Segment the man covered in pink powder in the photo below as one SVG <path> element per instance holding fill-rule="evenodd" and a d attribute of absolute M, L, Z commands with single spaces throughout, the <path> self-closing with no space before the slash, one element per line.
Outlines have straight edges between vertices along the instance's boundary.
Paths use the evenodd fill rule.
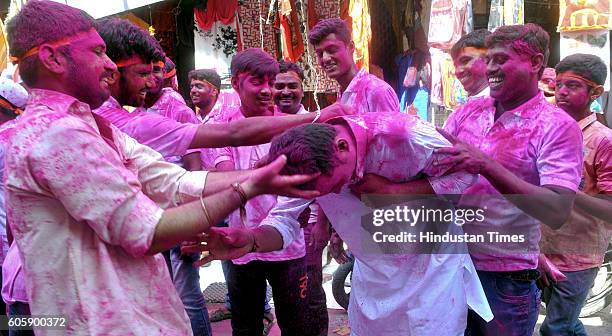
<path fill-rule="evenodd" d="M 555 91 L 556 103 L 579 124 L 583 134 L 584 158 L 583 173 L 580 188 L 580 193 L 576 196 L 575 207 L 569 220 L 561 229 L 555 231 L 545 226 L 542 227 L 542 240 L 540 244 L 542 251 L 548 258 L 567 278 L 562 282 L 549 281 L 542 294 L 543 299 L 546 303 L 546 316 L 540 328 L 540 334 L 545 336 L 560 335 L 588 335 L 578 317 L 600 268 L 612 234 L 612 216 L 605 220 L 599 219 L 593 216 L 593 207 L 597 208 L 597 197 L 612 194 L 612 130 L 597 121 L 595 114 L 590 111 L 590 104 L 603 93 L 603 86 L 606 80 L 607 66 L 598 56 L 585 54 L 575 54 L 565 58 L 556 66 Z"/>
<path fill-rule="evenodd" d="M 154 113 L 168 118 L 181 123 L 201 124 L 194 112 L 186 103 L 182 96 L 171 87 L 172 76 L 176 73 L 175 64 L 161 51 L 161 47 L 158 43 L 157 46 L 160 50 L 164 60 L 159 60 L 155 59 L 152 68 L 152 85 L 147 91 L 145 97 L 144 105 L 134 110 L 140 113 L 143 112 Z M 180 165 L 189 170 L 201 170 L 200 156 L 198 151 L 189 151 L 182 157 L 178 156 L 166 158 L 167 161 Z M 150 42 L 156 42 L 153 38 Z"/>
<path fill-rule="evenodd" d="M 266 253 L 252 253 L 240 258 L 233 259 L 228 263 L 227 282 L 231 308 L 231 314 L 233 335 L 260 335 L 264 329 L 262 318 L 265 309 L 262 304 L 266 297 L 266 280 L 271 284 L 278 324 L 283 334 L 294 335 L 311 335 L 309 330 L 304 329 L 305 310 L 308 297 L 301 289 L 307 284 L 305 258 L 304 239 L 301 237 L 282 250 Z M 241 106 L 228 113 L 230 120 L 248 119 L 258 116 L 278 116 L 283 114 L 274 107 L 272 89 L 279 67 L 278 62 L 262 49 L 250 48 L 236 54 L 231 60 L 232 86 L 240 96 Z M 217 170 L 224 171 L 242 169 L 252 169 L 256 163 L 266 156 L 270 147 L 268 143 L 255 146 L 229 147 L 219 149 L 215 162 Z M 249 200 L 244 208 L 229 214 L 228 223 L 230 228 L 257 228 L 268 213 L 277 203 L 277 195 L 263 195 Z"/>
<path fill-rule="evenodd" d="M 384 81 L 371 74 L 365 69 L 358 69 L 353 59 L 353 54 L 355 46 L 351 38 L 351 33 L 344 21 L 338 18 L 333 18 L 320 21 L 311 29 L 308 37 L 309 41 L 314 47 L 319 64 L 327 76 L 337 81 L 340 88 L 338 101 L 354 108 L 357 114 L 372 112 L 399 112 L 399 102 L 395 91 Z"/>
<path fill-rule="evenodd" d="M 312 176 L 278 176 L 286 158 L 281 158 L 270 165 L 250 172 L 222 173 L 190 172 L 164 161 L 158 153 L 136 142 L 91 111 L 108 99 L 117 67 L 107 56 L 105 43 L 95 29 L 93 19 L 82 11 L 56 2 L 34 0 L 28 2 L 7 24 L 8 39 L 12 56 L 19 65 L 22 79 L 32 89 L 28 106 L 16 124 L 6 149 L 6 181 L 8 218 L 22 261 L 31 313 L 35 315 L 62 315 L 66 317 L 66 327 L 62 334 L 123 335 L 126 331 L 138 335 L 191 335 L 188 318 L 172 284 L 160 252 L 183 241 L 197 239 L 214 224 L 252 197 L 273 192 L 301 197 L 317 196 L 312 192 L 299 191 L 291 186 L 307 182 Z M 57 334 L 51 329 L 36 329 L 36 335 Z"/>
<path fill-rule="evenodd" d="M 491 33 L 485 29 L 478 29 L 463 36 L 455 43 L 451 49 L 451 55 L 455 69 L 455 74 L 468 94 L 468 98 L 474 98 L 482 96 L 489 96 L 488 80 L 486 74 L 486 55 L 485 38 Z"/>
<path fill-rule="evenodd" d="M 317 178 L 302 187 L 313 188 L 322 194 L 316 200 L 341 238 L 346 241 L 355 257 L 352 279 L 349 312 L 351 335 L 361 336 L 378 335 L 408 335 L 421 336 L 434 335 L 455 336 L 462 335 L 466 327 L 468 306 L 481 314 L 484 318 L 490 320 L 492 316 L 465 244 L 438 244 L 426 253 L 410 247 L 409 241 L 399 245 L 408 247 L 409 251 L 379 249 L 386 245 L 375 237 L 362 222 L 362 217 L 373 211 L 349 191 L 349 187 L 357 186 L 366 174 L 378 174 L 396 182 L 408 182 L 419 176 L 429 176 L 423 181 L 417 179 L 415 188 L 430 188 L 437 194 L 457 194 L 470 185 L 475 178 L 472 174 L 460 172 L 444 176 L 449 168 L 435 165 L 449 156 L 434 152 L 451 144 L 430 125 L 415 116 L 396 113 L 370 113 L 330 120 L 327 124 L 298 126 L 273 139 L 268 156 L 288 155 L 288 163 L 283 173 L 306 172 L 321 174 Z M 280 250 L 303 236 L 298 217 L 311 201 L 307 200 L 282 198 L 257 228 L 215 228 L 210 231 L 208 245 L 203 249 L 211 251 L 209 258 L 228 259 L 242 256 L 247 248 L 256 253 Z M 460 235 L 461 228 L 451 222 L 441 221 L 433 225 Z M 228 243 L 240 237 L 253 237 L 248 246 Z M 422 203 L 417 200 L 409 205 L 418 209 Z M 427 227 L 429 223 L 419 221 L 417 228 Z M 189 250 L 202 248 L 193 245 Z M 319 330 L 309 330 L 318 335 Z"/>
<path fill-rule="evenodd" d="M 116 62 L 118 70 L 113 73 L 113 80 L 110 86 L 112 96 L 101 106 L 93 112 L 103 117 L 137 141 L 153 148 L 165 157 L 182 156 L 189 149 L 260 144 L 267 142 L 275 135 L 292 126 L 315 121 L 321 122 L 334 116 L 345 113 L 340 105 L 335 105 L 318 113 L 312 113 L 279 118 L 263 117 L 242 120 L 226 124 L 184 124 L 156 114 L 137 112 L 130 113 L 121 106 L 142 107 L 148 89 L 153 85 L 152 74 L 153 61 L 161 57 L 157 42 L 148 34 L 128 21 L 120 19 L 106 19 L 97 23 L 101 35 L 108 45 L 107 52 L 112 61 Z M 129 36 L 126 31 L 133 32 Z"/>
<path fill-rule="evenodd" d="M 582 139 L 579 126 L 564 111 L 548 103 L 537 85 L 548 58 L 549 36 L 542 28 L 534 24 L 501 27 L 486 38 L 487 56 L 487 74 L 491 95 L 470 100 L 449 117 L 442 132 L 455 146 L 436 150 L 451 156 L 440 161 L 440 165 L 454 165 L 448 172 L 463 171 L 479 175 L 478 181 L 463 191 L 460 204 L 487 210 L 485 220 L 466 223 L 463 228 L 468 234 L 486 234 L 490 232 L 515 235 L 524 239 L 523 243 L 499 242 L 494 239 L 468 244 L 471 255 L 494 315 L 493 321 L 488 322 L 470 311 L 466 335 L 531 335 L 535 326 L 539 310 L 540 292 L 536 285 L 541 222 L 555 230 L 562 226 L 568 219 L 580 181 L 582 162 Z M 416 190 L 410 185 L 389 184 L 381 178 L 373 178 L 367 188 L 368 192 L 413 194 Z M 506 197 L 506 195 L 522 195 L 518 197 Z"/>

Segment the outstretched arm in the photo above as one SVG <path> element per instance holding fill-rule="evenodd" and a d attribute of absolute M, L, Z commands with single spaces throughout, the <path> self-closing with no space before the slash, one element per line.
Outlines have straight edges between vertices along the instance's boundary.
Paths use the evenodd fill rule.
<path fill-rule="evenodd" d="M 225 124 L 202 124 L 198 129 L 194 138 L 191 143 L 189 148 L 207 148 L 232 147 L 262 144 L 270 141 L 274 136 L 283 132 L 288 129 L 302 124 L 314 122 L 317 114 L 313 112 L 305 114 L 282 116 L 268 116 L 245 118 Z M 338 104 L 334 104 L 320 111 L 322 115 L 315 122 L 324 122 L 332 118 L 352 114 L 352 111 L 349 107 Z"/>
<path fill-rule="evenodd" d="M 295 188 L 316 176 L 310 175 L 302 175 L 286 176 L 278 174 L 286 162 L 286 158 L 282 156 L 269 165 L 252 172 L 251 177 L 241 184 L 242 189 L 240 193 L 232 188 L 194 202 L 170 209 L 164 211 L 161 218 L 156 227 L 152 243 L 148 251 L 149 254 L 154 254 L 168 249 L 183 241 L 198 239 L 198 235 L 207 231 L 216 223 L 220 221 L 250 198 L 263 194 L 275 194 L 309 198 L 315 197 L 319 194 L 314 191 L 305 191 Z"/>

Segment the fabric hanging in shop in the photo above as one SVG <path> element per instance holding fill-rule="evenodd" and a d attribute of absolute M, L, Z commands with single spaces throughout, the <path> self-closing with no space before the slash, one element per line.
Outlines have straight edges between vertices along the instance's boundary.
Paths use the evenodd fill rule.
<path fill-rule="evenodd" d="M 281 39 L 282 58 L 295 62 L 301 57 L 305 50 L 296 8 L 294 0 L 281 0 L 279 4 L 279 15 Z"/>
<path fill-rule="evenodd" d="M 467 93 L 455 75 L 453 62 L 451 56 L 443 51 L 435 48 L 430 48 L 432 71 L 431 78 L 431 103 L 438 105 L 442 105 L 449 109 L 453 109 L 467 101 Z"/>
<path fill-rule="evenodd" d="M 488 24 L 488 28 L 491 32 L 504 25 L 511 25 L 524 24 L 524 0 L 492 0 Z"/>
<path fill-rule="evenodd" d="M 511 25 L 524 24 L 524 0 L 504 0 L 504 25 Z"/>
<path fill-rule="evenodd" d="M 601 29 L 599 30 L 580 31 L 570 32 L 562 32 L 560 42 L 560 58 L 562 59 L 567 56 L 578 53 L 597 55 L 606 64 L 609 74 L 610 70 L 610 31 L 606 29 Z M 606 91 L 610 91 L 610 76 L 607 76 L 604 88 Z"/>
<path fill-rule="evenodd" d="M 218 21 L 213 23 L 209 30 L 204 30 L 198 25 L 195 26 L 194 38 L 195 56 L 195 68 L 198 69 L 204 68 L 215 69 L 222 78 L 229 76 L 231 59 L 236 53 L 238 48 L 237 38 L 238 34 L 235 28 L 237 19 L 235 17 L 233 22 L 228 24 L 224 24 Z"/>
<path fill-rule="evenodd" d="M 432 81 L 430 95 L 430 99 L 433 104 L 439 105 L 443 105 L 442 80 L 442 64 L 444 60 L 447 56 L 443 51 L 435 48 L 431 48 L 430 50 L 432 70 Z"/>
<path fill-rule="evenodd" d="M 368 0 L 352 0 L 349 4 L 349 15 L 351 19 L 352 38 L 355 46 L 354 58 L 358 68 L 362 68 L 369 69 L 369 48 L 371 37 L 371 20 L 368 5 Z"/>
<path fill-rule="evenodd" d="M 202 10 L 201 8 L 195 8 L 194 12 L 197 25 L 203 30 L 210 30 L 215 22 L 219 21 L 224 24 L 227 25 L 233 22 L 238 8 L 238 0 L 208 0 L 206 10 Z"/>
<path fill-rule="evenodd" d="M 609 0 L 587 1 L 564 0 L 560 0 L 560 14 L 559 18 L 558 31 L 565 32 L 582 30 L 605 29 L 612 29 L 612 2 Z"/>
<path fill-rule="evenodd" d="M 466 18 L 467 8 L 466 0 L 433 0 L 431 4 L 431 9 L 429 21 L 428 40 L 429 45 L 441 49 L 449 49 L 459 40 L 463 33 Z"/>
<path fill-rule="evenodd" d="M 408 109 L 410 111 L 414 111 L 417 116 L 426 121 L 428 120 L 429 98 L 429 91 L 424 87 L 419 88 L 411 105 Z"/>
<path fill-rule="evenodd" d="M 473 7 L 472 0 L 466 0 L 466 11 L 463 30 L 464 34 L 468 34 L 474 30 L 473 25 L 474 27 L 473 12 Z"/>
<path fill-rule="evenodd" d="M 2 71 L 7 68 L 9 58 L 8 57 L 8 42 L 6 37 L 4 24 L 3 24 L 0 19 L 0 71 Z"/>
<path fill-rule="evenodd" d="M 444 106 L 448 109 L 453 110 L 467 101 L 467 94 L 460 81 L 456 78 L 454 65 L 451 56 L 447 54 L 445 55 L 449 56 L 445 58 L 442 63 L 442 73 L 441 77 L 442 79 L 443 101 Z"/>

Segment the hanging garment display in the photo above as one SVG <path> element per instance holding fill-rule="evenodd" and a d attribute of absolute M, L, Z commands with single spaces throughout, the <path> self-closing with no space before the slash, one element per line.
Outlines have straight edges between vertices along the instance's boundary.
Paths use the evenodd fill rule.
<path fill-rule="evenodd" d="M 304 52 L 304 43 L 300 30 L 297 12 L 294 1 L 290 0 L 281 0 L 279 4 L 279 23 L 281 35 L 281 47 L 283 60 L 284 59 L 290 60 L 294 62 L 300 58 Z"/>
<path fill-rule="evenodd" d="M 504 0 L 492 0 L 491 3 L 489 16 L 488 27 L 488 31 L 493 31 L 499 27 L 504 26 L 504 8 L 503 6 Z"/>
<path fill-rule="evenodd" d="M 200 69 L 204 68 L 215 69 L 222 78 L 229 76 L 231 59 L 237 53 L 237 39 L 238 35 L 235 27 L 237 24 L 235 17 L 234 21 L 227 25 L 220 22 L 214 22 L 211 26 L 209 30 L 203 30 L 197 24 L 195 27 L 194 38 L 195 60 L 195 68 Z"/>
<path fill-rule="evenodd" d="M 492 0 L 488 24 L 488 28 L 491 32 L 504 25 L 511 25 L 524 24 L 524 0 Z"/>
<path fill-rule="evenodd" d="M 445 57 L 442 62 L 441 67 L 442 75 L 441 73 L 442 83 L 443 103 L 446 108 L 453 110 L 467 101 L 467 94 L 460 81 L 456 78 L 454 65 L 452 59 L 449 54 L 445 54 Z"/>
<path fill-rule="evenodd" d="M 560 14 L 559 18 L 558 31 L 565 32 L 582 30 L 605 29 L 612 29 L 612 2 L 609 0 L 586 0 L 582 1 L 570 0 L 560 0 Z"/>
<path fill-rule="evenodd" d="M 352 38 L 355 46 L 354 58 L 358 68 L 362 68 L 369 69 L 369 46 L 371 38 L 371 20 L 367 0 L 351 0 L 349 6 L 349 15 L 351 19 Z"/>
<path fill-rule="evenodd" d="M 504 0 L 504 25 L 511 25 L 524 24 L 524 0 Z"/>
<path fill-rule="evenodd" d="M 431 4 L 431 9 L 429 21 L 428 40 L 429 45 L 441 49 L 450 49 L 459 39 L 463 33 L 467 10 L 466 0 L 433 0 Z"/>
<path fill-rule="evenodd" d="M 601 30 L 578 31 L 572 32 L 562 32 L 560 42 L 560 58 L 562 59 L 567 56 L 578 53 L 597 55 L 606 64 L 608 73 L 610 72 L 610 31 L 605 29 Z M 604 88 L 606 91 L 610 91 L 610 76 L 607 76 Z"/>
<path fill-rule="evenodd" d="M 210 30 L 215 22 L 219 21 L 224 24 L 228 25 L 233 22 L 238 6 L 238 0 L 207 0 L 206 11 L 196 7 L 194 10 L 196 22 L 202 30 Z"/>
<path fill-rule="evenodd" d="M 445 53 L 441 50 L 434 48 L 430 48 L 432 74 L 431 75 L 431 86 L 430 97 L 431 103 L 438 105 L 443 105 L 442 72 L 442 63 L 447 57 Z"/>

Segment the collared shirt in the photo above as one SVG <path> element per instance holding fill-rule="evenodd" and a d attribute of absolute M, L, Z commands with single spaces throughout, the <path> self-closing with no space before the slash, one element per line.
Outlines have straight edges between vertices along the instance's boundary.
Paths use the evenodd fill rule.
<path fill-rule="evenodd" d="M 33 315 L 65 314 L 69 322 L 66 334 L 123 335 L 127 325 L 132 333 L 143 335 L 191 335 L 192 331 L 184 307 L 173 286 L 162 255 L 146 256 L 151 245 L 156 227 L 163 213 L 162 209 L 198 199 L 203 189 L 207 172 L 190 172 L 164 161 L 158 153 L 140 144 L 100 118 L 97 124 L 88 106 L 72 97 L 54 91 L 32 90 L 28 107 L 16 126 L 6 154 L 7 175 L 6 182 L 9 211 L 8 216 L 21 257 L 31 311 Z M 40 329 L 40 335 L 48 335 L 54 332 Z"/>
<path fill-rule="evenodd" d="M 562 110 L 546 101 L 541 92 L 522 105 L 501 115 L 497 120 L 493 120 L 496 110 L 494 98 L 484 97 L 471 100 L 450 115 L 444 129 L 469 144 L 476 146 L 492 159 L 503 165 L 521 179 L 536 186 L 553 185 L 577 191 L 580 180 L 582 165 L 582 138 L 578 124 Z M 461 201 L 464 205 L 472 205 L 486 211 L 484 221 L 467 223 L 463 228 L 467 233 L 488 235 L 487 231 L 511 234 L 525 239 L 524 243 L 503 243 L 488 239 L 483 243 L 469 244 L 471 254 L 477 269 L 485 271 L 512 271 L 536 268 L 539 252 L 538 243 L 540 239 L 540 222 L 526 214 L 503 197 L 486 178 L 479 176 L 478 181 L 464 191 Z"/>
<path fill-rule="evenodd" d="M 150 108 L 139 107 L 134 111 L 154 113 L 160 115 L 161 115 L 181 123 L 188 123 L 199 124 L 201 123 L 196 116 L 194 111 L 188 106 L 182 96 L 177 92 L 174 89 L 166 87 L 167 88 L 162 88 L 160 97 Z"/>
<path fill-rule="evenodd" d="M 176 156 L 184 156 L 194 138 L 199 125 L 195 124 L 181 123 L 160 115 L 140 111 L 136 111 L 131 113 L 126 110 L 111 96 L 104 104 L 97 109 L 93 111 L 96 115 L 102 116 L 123 132 L 129 135 L 141 144 L 154 148 L 165 158 Z"/>
<path fill-rule="evenodd" d="M 228 220 L 229 227 L 244 228 L 254 228 L 259 226 L 263 219 L 267 216 L 269 211 L 277 204 L 277 195 L 261 195 L 249 200 L 246 204 L 243 210 L 239 209 L 231 213 Z M 220 148 L 215 162 L 215 166 L 220 163 L 225 161 L 229 161 L 233 163 L 235 169 L 239 170 L 252 169 L 258 161 L 269 153 L 270 143 L 257 145 L 253 146 L 230 147 Z M 281 250 L 263 253 L 249 253 L 242 257 L 231 261 L 236 264 L 245 264 L 253 260 L 270 261 L 277 261 L 290 260 L 300 258 L 305 255 L 305 245 L 303 235 L 300 231 L 300 233 L 293 242 L 284 246 Z M 239 108 L 235 108 L 231 114 L 228 110 L 228 122 L 245 118 Z"/>
<path fill-rule="evenodd" d="M 5 147 L 13 131 L 16 120 L 10 120 L 0 126 L 0 245 L 0 264 L 1 266 L 7 254 L 9 247 L 7 237 L 7 217 L 5 201 L 5 186 L 4 182 L 5 168 Z"/>
<path fill-rule="evenodd" d="M 9 247 L 6 234 L 8 226 L 6 212 L 5 194 L 6 192 L 4 175 L 5 165 L 5 151 L 15 126 L 16 120 L 12 120 L 3 124 L 0 128 L 0 220 L 3 226 L 2 247 L 2 298 L 7 304 L 11 304 L 16 301 L 27 302 L 27 296 L 18 249 L 14 243 Z"/>
<path fill-rule="evenodd" d="M 334 228 L 349 247 L 355 258 L 349 309 L 349 321 L 354 335 L 460 335 L 465 330 L 468 305 L 486 320 L 492 319 L 492 314 L 465 245 L 457 253 L 401 254 L 384 254 L 370 251 L 377 250 L 370 234 L 360 225 L 362 216 L 372 211 L 348 191 L 345 186 L 340 194 L 329 194 L 316 199 Z M 445 168 L 433 165 L 444 156 L 433 153 L 434 149 L 451 145 L 432 126 L 411 115 L 401 114 L 372 113 L 358 116 L 343 117 L 347 122 L 355 138 L 357 159 L 356 180 L 368 173 L 378 174 L 398 183 L 409 181 L 422 174 L 434 177 L 445 173 Z M 262 224 L 274 226 L 282 234 L 284 246 L 290 243 L 300 230 L 296 219 L 309 202 L 305 200 L 282 198 Z M 455 183 L 437 183 L 430 179 L 437 194 L 458 194 L 469 185 L 476 177 L 462 172 L 455 174 Z M 448 224 L 452 229 L 460 231 L 460 226 Z"/>
<path fill-rule="evenodd" d="M 136 109 L 131 113 L 152 113 L 163 116 L 172 120 L 182 123 L 200 124 L 201 123 L 196 116 L 193 110 L 187 106 L 182 96 L 172 88 L 163 88 L 159 99 L 149 108 L 140 107 Z M 168 157 L 165 157 L 166 161 L 183 166 L 183 161 L 181 156 L 172 156 Z M 200 152 L 197 150 L 189 150 L 185 153 Z"/>
<path fill-rule="evenodd" d="M 339 100 L 343 104 L 351 106 L 355 111 L 356 115 L 370 112 L 399 112 L 399 101 L 395 92 L 386 82 L 373 75 L 369 74 L 365 68 L 362 68 L 351 81 L 345 91 L 341 93 Z"/>
<path fill-rule="evenodd" d="M 543 252 L 560 271 L 578 271 L 601 266 L 612 234 L 612 230 L 609 229 L 610 225 L 578 208 L 575 208 L 569 221 L 558 230 L 553 230 L 542 225 L 542 236 L 541 247 Z M 605 193 L 612 194 L 612 130 L 597 121 L 594 113 L 578 122 L 583 134 L 584 167 L 580 189 L 588 195 L 596 195 Z"/>

